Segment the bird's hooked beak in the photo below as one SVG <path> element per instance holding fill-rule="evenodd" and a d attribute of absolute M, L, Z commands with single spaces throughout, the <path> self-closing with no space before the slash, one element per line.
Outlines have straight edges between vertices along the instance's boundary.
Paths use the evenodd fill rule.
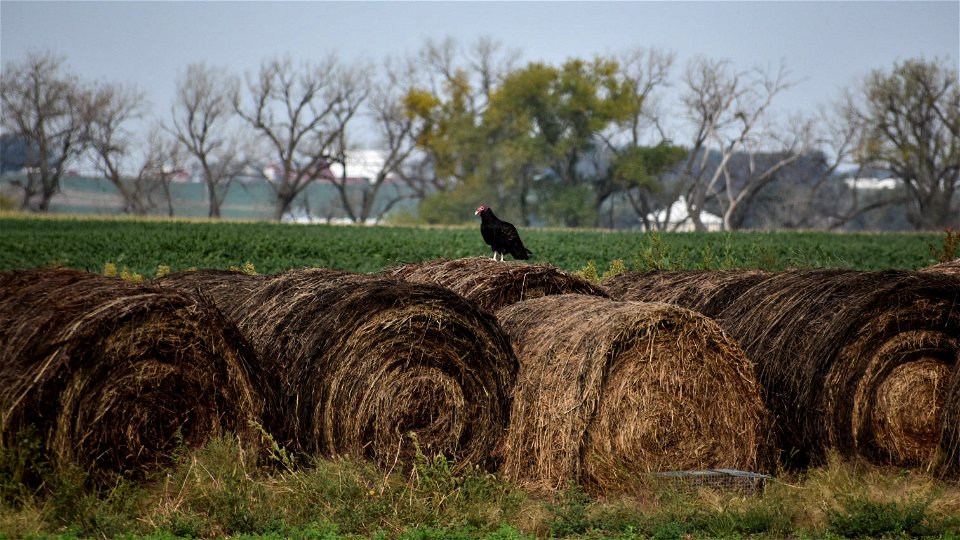
<path fill-rule="evenodd" d="M 475 215 L 477 215 L 487 209 L 488 208 L 484 205 L 482 205 L 478 207 L 475 212 Z"/>

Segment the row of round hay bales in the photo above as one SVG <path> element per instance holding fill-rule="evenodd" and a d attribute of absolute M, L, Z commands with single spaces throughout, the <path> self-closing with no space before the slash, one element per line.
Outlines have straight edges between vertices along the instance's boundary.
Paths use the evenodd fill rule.
<path fill-rule="evenodd" d="M 502 328 L 508 333 L 521 367 L 514 393 L 509 432 L 502 451 L 504 476 L 530 489 L 556 490 L 575 482 L 596 493 L 625 492 L 645 482 L 645 472 L 721 468 L 748 470 L 767 469 L 775 460 L 768 415 L 761 398 L 752 367 L 737 344 L 710 319 L 690 310 L 661 303 L 622 302 L 613 300 L 598 286 L 549 266 L 496 262 L 482 257 L 449 261 L 431 261 L 390 270 L 391 275 L 447 286 L 474 302 L 494 308 Z"/>
<path fill-rule="evenodd" d="M 274 378 L 278 398 L 271 406 L 267 422 L 283 444 L 307 454 L 330 456 L 345 455 L 370 459 L 386 467 L 413 462 L 418 448 L 427 455 L 444 454 L 462 468 L 469 465 L 495 466 L 490 457 L 502 442 L 510 411 L 510 394 L 519 368 L 508 341 L 492 314 L 445 288 L 334 270 L 297 270 L 271 276 L 252 276 L 237 272 L 201 271 L 172 274 L 157 280 L 164 286 L 200 292 L 233 320 L 248 339 Z"/>
<path fill-rule="evenodd" d="M 754 364 L 768 406 L 775 416 L 782 455 L 798 466 L 821 463 L 830 449 L 876 461 L 950 472 L 960 468 L 960 279 L 945 272 L 800 270 L 777 273 L 738 272 L 654 272 L 625 274 L 602 283 L 614 297 L 644 301 L 672 301 L 714 317 L 729 334 L 736 338 Z"/>
<path fill-rule="evenodd" d="M 267 390 L 261 383 L 263 376 L 251 347 L 219 311 L 193 295 L 73 270 L 47 268 L 0 272 L 0 422 L 4 444 L 11 444 L 29 429 L 38 433 L 48 458 L 53 464 L 77 463 L 102 480 L 116 472 L 140 475 L 167 463 L 178 446 L 199 446 L 215 435 L 235 434 L 249 444 L 257 444 L 260 438 L 250 422 L 260 420 Z"/>

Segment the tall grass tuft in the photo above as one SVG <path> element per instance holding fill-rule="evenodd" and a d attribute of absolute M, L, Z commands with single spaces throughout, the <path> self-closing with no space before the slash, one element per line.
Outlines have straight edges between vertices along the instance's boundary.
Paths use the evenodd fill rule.
<path fill-rule="evenodd" d="M 931 254 L 934 258 L 936 262 L 940 263 L 949 262 L 960 258 L 960 231 L 947 228 L 944 232 L 944 236 L 942 239 L 942 246 L 938 247 L 932 243 L 927 244 Z"/>

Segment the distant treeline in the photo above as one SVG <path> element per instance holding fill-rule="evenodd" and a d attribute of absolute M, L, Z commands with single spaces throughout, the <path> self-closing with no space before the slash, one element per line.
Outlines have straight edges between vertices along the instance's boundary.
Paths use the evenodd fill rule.
<path fill-rule="evenodd" d="M 815 114 L 786 119 L 772 112 L 786 90 L 798 85 L 784 64 L 769 70 L 744 69 L 727 60 L 697 57 L 678 69 L 673 52 L 639 48 L 587 59 L 572 58 L 559 65 L 519 61 L 519 55 L 486 38 L 465 47 L 452 40 L 428 42 L 414 55 L 378 65 L 340 61 L 331 54 L 307 63 L 287 58 L 266 58 L 257 72 L 242 74 L 202 63 L 187 65 L 176 83 L 177 96 L 164 117 L 150 118 L 142 91 L 116 82 L 82 80 L 53 52 L 37 52 L 4 66 L 2 77 L 2 165 L 5 204 L 40 212 L 51 211 L 68 172 L 88 163 L 113 187 L 123 213 L 179 215 L 187 203 L 173 193 L 175 181 L 188 177 L 204 185 L 206 216 L 221 217 L 243 181 L 262 184 L 270 219 L 300 216 L 364 223 L 379 222 L 392 213 L 420 223 L 459 223 L 481 202 L 517 224 L 661 230 L 815 229 L 830 230 L 939 230 L 960 225 L 960 91 L 956 67 L 944 60 L 909 59 L 872 71 Z M 884 190 L 856 179 L 892 178 Z M 327 186 L 319 199 L 309 191 L 314 184 Z M 142 134 L 133 130 L 139 124 L 152 126 Z"/>

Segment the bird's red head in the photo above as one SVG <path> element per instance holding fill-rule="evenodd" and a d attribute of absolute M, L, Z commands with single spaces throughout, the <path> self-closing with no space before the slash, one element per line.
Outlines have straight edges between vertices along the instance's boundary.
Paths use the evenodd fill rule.
<path fill-rule="evenodd" d="M 478 215 L 485 211 L 489 209 L 488 207 L 484 205 L 480 205 L 476 210 L 474 215 Z"/>

